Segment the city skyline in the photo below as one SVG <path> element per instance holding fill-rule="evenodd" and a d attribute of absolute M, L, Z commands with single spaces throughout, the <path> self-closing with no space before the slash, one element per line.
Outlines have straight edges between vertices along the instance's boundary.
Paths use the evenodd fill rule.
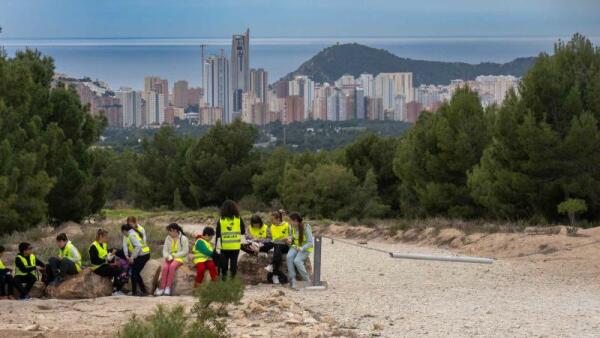
<path fill-rule="evenodd" d="M 0 24 L 3 28 L 2 38 L 45 38 L 152 37 L 227 37 L 231 31 L 242 31 L 247 27 L 252 27 L 254 36 L 260 37 L 361 36 L 546 36 L 550 37 L 567 36 L 577 31 L 589 36 L 600 36 L 600 21 L 596 18 L 600 9 L 600 2 L 589 0 L 570 1 L 562 0 L 555 1 L 529 0 L 516 3 L 510 1 L 483 2 L 474 0 L 460 0 L 451 2 L 436 0 L 421 3 L 379 0 L 365 1 L 286 1 L 274 2 L 265 0 L 245 1 L 234 0 L 193 2 L 186 0 L 159 0 L 150 2 L 143 0 L 109 1 L 98 3 L 73 0 L 35 0 L 26 2 L 6 1 L 0 4 Z M 36 20 L 36 25 L 22 25 L 23 20 Z"/>

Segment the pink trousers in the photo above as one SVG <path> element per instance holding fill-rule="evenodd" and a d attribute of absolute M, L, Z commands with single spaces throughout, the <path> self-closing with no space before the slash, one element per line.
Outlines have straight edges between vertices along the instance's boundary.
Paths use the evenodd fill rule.
<path fill-rule="evenodd" d="M 175 260 L 169 262 L 165 260 L 163 263 L 161 273 L 161 284 L 160 289 L 164 289 L 167 287 L 171 288 L 174 280 L 176 271 L 178 267 L 182 265 L 182 263 Z"/>

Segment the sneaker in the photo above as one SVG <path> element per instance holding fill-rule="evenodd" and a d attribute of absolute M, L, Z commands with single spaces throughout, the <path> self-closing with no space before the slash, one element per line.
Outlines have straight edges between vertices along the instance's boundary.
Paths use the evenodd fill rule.
<path fill-rule="evenodd" d="M 279 277 L 276 275 L 275 274 L 272 278 L 273 282 L 273 284 L 280 284 Z"/>
<path fill-rule="evenodd" d="M 295 290 L 299 290 L 297 283 L 298 282 L 294 279 L 290 280 L 290 287 Z"/>
<path fill-rule="evenodd" d="M 170 296 L 171 294 L 171 290 L 168 286 L 166 289 L 165 287 L 164 294 L 166 296 Z"/>
<path fill-rule="evenodd" d="M 154 296 L 162 296 L 164 293 L 164 289 L 157 288 L 154 294 Z"/>
<path fill-rule="evenodd" d="M 24 301 L 31 301 L 32 299 L 31 297 L 27 295 L 28 296 L 24 296 L 19 299 L 19 300 Z"/>
<path fill-rule="evenodd" d="M 123 292 L 119 291 L 114 291 L 112 294 L 112 296 L 124 296 L 125 294 Z"/>
<path fill-rule="evenodd" d="M 273 266 L 274 265 L 270 264 L 264 268 L 266 271 L 272 273 L 273 271 Z"/>

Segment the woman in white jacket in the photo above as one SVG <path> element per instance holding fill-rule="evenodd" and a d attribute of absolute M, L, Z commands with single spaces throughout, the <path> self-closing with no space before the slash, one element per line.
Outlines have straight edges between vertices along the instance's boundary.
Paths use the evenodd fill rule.
<path fill-rule="evenodd" d="M 156 297 L 164 295 L 169 296 L 171 293 L 171 289 L 175 276 L 176 271 L 178 267 L 184 264 L 189 252 L 189 244 L 188 239 L 184 234 L 182 229 L 177 223 L 172 223 L 167 226 L 168 235 L 165 240 L 163 247 L 163 253 L 164 261 L 162 266 L 160 287 L 155 292 Z"/>

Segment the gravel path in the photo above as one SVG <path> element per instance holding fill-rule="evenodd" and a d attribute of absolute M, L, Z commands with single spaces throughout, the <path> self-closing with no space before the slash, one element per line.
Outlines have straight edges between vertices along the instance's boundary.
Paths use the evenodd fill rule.
<path fill-rule="evenodd" d="M 591 284 L 576 277 L 570 278 L 548 273 L 543 265 L 524 260 L 502 260 L 490 265 L 404 260 L 388 258 L 385 254 L 361 249 L 336 242 L 324 241 L 323 254 L 323 279 L 330 285 L 327 291 L 303 291 L 293 294 L 292 298 L 305 304 L 322 315 L 331 315 L 348 328 L 354 328 L 360 336 L 409 337 L 421 336 L 482 337 L 557 337 L 598 337 L 600 333 L 600 288 L 598 283 Z M 402 244 L 387 244 L 370 242 L 369 246 L 395 251 L 450 254 L 439 249 L 425 248 Z M 248 297 L 258 297 L 271 291 L 270 286 L 248 289 Z"/>

